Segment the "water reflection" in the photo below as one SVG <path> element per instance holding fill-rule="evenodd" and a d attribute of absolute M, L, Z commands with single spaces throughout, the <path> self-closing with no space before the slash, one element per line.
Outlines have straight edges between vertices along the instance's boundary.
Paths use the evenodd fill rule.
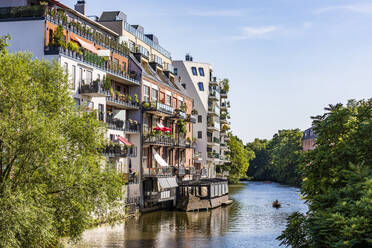
<path fill-rule="evenodd" d="M 246 183 L 241 185 L 230 186 L 230 193 L 235 202 L 229 206 L 208 211 L 187 213 L 183 212 L 163 211 L 145 214 L 137 218 L 132 218 L 123 223 L 112 228 L 105 225 L 85 232 L 83 241 L 78 247 L 157 247 L 188 247 L 192 248 L 201 247 L 277 247 L 278 243 L 275 239 L 284 227 L 286 218 L 292 211 L 306 211 L 306 206 L 299 200 L 297 188 L 283 186 L 276 184 Z M 271 208 L 272 199 L 277 199 L 285 205 L 279 210 Z"/>

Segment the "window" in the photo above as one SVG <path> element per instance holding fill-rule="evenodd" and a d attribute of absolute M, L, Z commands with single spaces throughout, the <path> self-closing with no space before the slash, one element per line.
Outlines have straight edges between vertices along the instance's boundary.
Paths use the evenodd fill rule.
<path fill-rule="evenodd" d="M 198 139 L 202 139 L 202 131 L 198 131 Z"/>
<path fill-rule="evenodd" d="M 144 100 L 145 102 L 149 102 L 150 98 L 150 87 L 146 86 L 144 86 Z"/>
<path fill-rule="evenodd" d="M 186 89 L 186 84 L 184 83 L 182 84 L 181 84 L 184 89 Z"/>
<path fill-rule="evenodd" d="M 157 102 L 158 100 L 158 90 L 154 89 L 152 89 L 152 102 Z"/>
<path fill-rule="evenodd" d="M 170 106 L 171 106 L 171 96 L 170 95 L 166 95 L 166 104 Z"/>
<path fill-rule="evenodd" d="M 99 121 L 104 121 L 104 106 L 103 104 L 99 104 L 98 107 L 98 111 L 99 109 L 98 113 L 98 117 Z"/>
<path fill-rule="evenodd" d="M 202 115 L 198 115 L 198 123 L 202 123 Z"/>
<path fill-rule="evenodd" d="M 181 108 L 183 104 L 183 101 L 180 101 L 179 99 L 178 104 L 178 108 L 182 109 Z"/>
<path fill-rule="evenodd" d="M 92 71 L 86 71 L 86 84 L 91 84 L 92 82 Z"/>
<path fill-rule="evenodd" d="M 83 73 L 83 69 L 81 68 L 79 68 L 79 86 L 84 84 Z"/>
<path fill-rule="evenodd" d="M 199 75 L 204 77 L 205 76 L 204 71 L 204 69 L 202 68 L 198 68 L 199 72 Z"/>
<path fill-rule="evenodd" d="M 192 68 L 192 74 L 195 76 L 197 76 L 197 71 L 196 67 L 192 67 L 191 70 Z"/>
<path fill-rule="evenodd" d="M 68 75 L 68 64 L 69 63 L 65 62 L 63 67 L 66 74 Z"/>
<path fill-rule="evenodd" d="M 53 42 L 53 30 L 51 29 L 49 29 L 49 44 L 50 46 Z"/>
<path fill-rule="evenodd" d="M 178 73 L 178 68 L 174 68 L 174 74 L 177 75 Z"/>
<path fill-rule="evenodd" d="M 76 77 L 76 66 L 74 65 L 72 65 L 72 72 L 71 85 L 71 89 L 75 89 Z"/>
<path fill-rule="evenodd" d="M 116 86 L 116 91 L 121 92 L 121 87 L 120 86 Z"/>
<path fill-rule="evenodd" d="M 204 86 L 202 82 L 199 82 L 198 85 L 200 91 L 204 91 Z"/>

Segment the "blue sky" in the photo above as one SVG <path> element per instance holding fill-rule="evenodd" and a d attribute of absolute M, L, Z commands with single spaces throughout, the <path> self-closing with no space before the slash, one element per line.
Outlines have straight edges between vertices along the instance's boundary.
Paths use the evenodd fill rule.
<path fill-rule="evenodd" d="M 130 1 L 124 0 L 88 0 L 88 15 L 99 15 L 102 10 L 121 10 L 127 14 L 129 23 L 143 25 L 146 33 L 153 33 L 158 36 L 161 45 L 172 53 L 173 60 L 183 59 L 186 52 L 191 53 L 196 61 L 210 62 L 213 66 L 217 77 L 230 79 L 231 88 L 230 92 L 232 125 L 232 131 L 246 142 L 257 138 L 269 138 L 280 129 L 299 128 L 303 130 L 311 126 L 311 116 L 323 113 L 323 108 L 329 104 L 344 103 L 349 99 L 371 98 L 372 89 L 372 1 L 354 0 L 233 0 L 225 1 L 197 0 L 177 1 L 163 0 L 159 1 L 141 0 Z M 76 0 L 60 0 L 72 8 Z"/>

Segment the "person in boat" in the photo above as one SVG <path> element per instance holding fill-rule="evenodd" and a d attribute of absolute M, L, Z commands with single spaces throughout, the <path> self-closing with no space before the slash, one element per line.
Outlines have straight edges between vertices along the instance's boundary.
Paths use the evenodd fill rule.
<path fill-rule="evenodd" d="M 272 204 L 272 206 L 276 208 L 280 208 L 281 206 L 281 205 L 278 200 L 275 200 Z"/>

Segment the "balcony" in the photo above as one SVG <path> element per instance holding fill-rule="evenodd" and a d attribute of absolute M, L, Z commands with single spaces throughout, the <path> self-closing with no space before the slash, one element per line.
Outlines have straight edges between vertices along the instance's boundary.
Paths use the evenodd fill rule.
<path fill-rule="evenodd" d="M 145 192 L 145 196 L 144 197 L 146 202 L 161 202 L 165 201 L 174 200 L 176 196 L 176 194 L 174 190 L 165 190 L 167 191 L 155 192 Z"/>
<path fill-rule="evenodd" d="M 217 78 L 216 77 L 212 77 L 209 84 L 211 86 L 218 86 Z"/>
<path fill-rule="evenodd" d="M 40 19 L 44 17 L 46 12 L 46 6 L 38 5 L 34 6 L 30 6 L 14 7 L 9 7 L 1 8 L 0 11 L 0 18 L 1 20 L 6 19 L 12 20 L 21 19 Z"/>
<path fill-rule="evenodd" d="M 124 100 L 124 98 L 120 98 L 117 96 L 114 97 L 110 95 L 110 96 L 106 98 L 106 104 L 121 109 L 134 110 L 138 110 L 139 108 L 139 103 L 137 103 L 134 101 Z"/>
<path fill-rule="evenodd" d="M 167 167 L 146 168 L 143 168 L 143 176 L 146 177 L 171 177 L 175 175 L 175 168 L 172 166 L 169 166 Z"/>
<path fill-rule="evenodd" d="M 176 143 L 174 139 L 168 136 L 158 135 L 148 135 L 144 137 L 144 144 L 146 145 L 150 145 L 167 146 L 174 146 Z"/>
<path fill-rule="evenodd" d="M 170 117 L 168 116 L 172 116 L 174 112 L 174 108 L 168 105 L 158 102 L 153 102 L 151 103 L 147 102 L 143 102 L 143 111 L 156 115 L 164 117 L 165 116 Z"/>
<path fill-rule="evenodd" d="M 119 144 L 112 144 L 114 145 L 109 145 L 104 148 L 103 151 L 104 156 L 109 157 L 129 157 L 134 158 L 132 157 L 137 157 L 137 147 L 123 147 Z"/>
<path fill-rule="evenodd" d="M 83 54 L 79 54 L 71 50 L 60 47 L 54 47 L 48 46 L 50 47 L 45 47 L 44 51 L 45 55 L 61 55 L 77 61 L 82 62 L 97 69 L 105 71 L 108 74 L 114 79 L 125 84 L 139 86 L 140 82 L 137 80 L 128 76 L 122 66 L 117 64 L 112 61 L 105 61 L 104 58 L 90 52 L 86 50 L 83 50 Z"/>
<path fill-rule="evenodd" d="M 220 131 L 220 124 L 216 122 L 209 122 L 208 125 L 207 130 L 208 128 L 208 131 L 216 132 Z"/>
<path fill-rule="evenodd" d="M 174 146 L 180 148 L 186 148 L 186 139 L 179 137 L 180 138 L 176 139 L 175 140 Z"/>
<path fill-rule="evenodd" d="M 81 87 L 80 85 L 79 94 L 88 96 L 93 97 L 106 97 L 110 96 L 110 92 L 104 89 L 102 82 L 96 81 L 95 81 L 90 84 L 84 84 L 84 82 L 83 80 Z"/>
<path fill-rule="evenodd" d="M 170 117 L 170 119 L 174 119 L 175 120 L 180 119 L 184 120 L 187 119 L 187 114 L 183 111 L 179 109 L 175 109 L 177 110 L 174 110 L 174 112 L 173 116 Z"/>
<path fill-rule="evenodd" d="M 184 166 L 180 166 L 177 168 L 177 172 L 178 176 L 182 176 L 186 175 L 186 170 Z"/>
<path fill-rule="evenodd" d="M 186 148 L 190 148 L 195 149 L 196 147 L 196 142 L 188 141 L 186 143 Z"/>
<path fill-rule="evenodd" d="M 125 120 L 124 131 L 127 133 L 139 134 L 140 132 L 141 125 L 134 121 L 129 120 L 129 121 L 127 120 L 126 122 Z"/>
<path fill-rule="evenodd" d="M 220 94 L 221 98 L 227 98 L 228 96 L 227 97 L 227 92 L 225 90 L 221 89 Z"/>
<path fill-rule="evenodd" d="M 228 119 L 227 121 L 227 117 L 224 113 L 224 115 L 221 115 L 220 118 L 220 123 L 223 124 L 229 124 Z"/>
<path fill-rule="evenodd" d="M 120 131 L 124 131 L 124 121 L 116 118 L 112 118 L 114 117 L 108 114 L 106 116 L 106 122 L 108 126 L 109 129 Z"/>
<path fill-rule="evenodd" d="M 220 95 L 217 90 L 211 90 L 209 93 L 209 99 L 213 101 L 219 101 L 220 99 Z"/>
<path fill-rule="evenodd" d="M 187 122 L 194 123 L 194 124 L 197 123 L 197 116 L 196 115 L 188 114 L 186 120 Z"/>
<path fill-rule="evenodd" d="M 214 152 L 208 152 L 207 158 L 210 159 L 214 160 L 215 159 L 219 159 L 220 155 L 218 153 Z"/>
<path fill-rule="evenodd" d="M 196 153 L 195 151 L 194 156 L 193 158 L 195 162 L 201 162 L 203 160 L 202 157 L 202 153 L 200 152 Z"/>
<path fill-rule="evenodd" d="M 208 109 L 208 115 L 214 117 L 216 117 L 220 115 L 220 110 L 217 106 L 211 107 L 213 106 L 209 106 Z"/>
<path fill-rule="evenodd" d="M 209 146 L 218 146 L 220 143 L 220 139 L 217 139 L 219 138 L 209 136 L 207 139 L 207 142 Z"/>

